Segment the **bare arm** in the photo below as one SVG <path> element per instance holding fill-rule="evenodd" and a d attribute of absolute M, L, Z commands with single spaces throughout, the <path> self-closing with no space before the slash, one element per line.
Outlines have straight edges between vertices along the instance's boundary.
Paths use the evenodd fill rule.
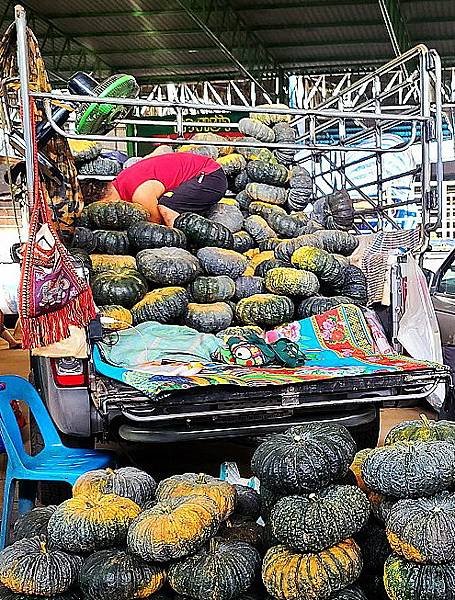
<path fill-rule="evenodd" d="M 156 180 L 151 180 L 145 182 L 139 186 L 133 194 L 132 201 L 141 205 L 149 211 L 151 215 L 150 221 L 157 223 L 162 223 L 162 217 L 158 205 L 158 200 L 165 191 L 165 189 L 162 183 Z"/>

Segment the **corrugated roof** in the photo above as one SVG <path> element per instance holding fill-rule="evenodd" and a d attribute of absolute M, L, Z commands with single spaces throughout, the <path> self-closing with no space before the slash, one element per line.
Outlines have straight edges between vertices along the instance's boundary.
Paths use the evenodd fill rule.
<path fill-rule="evenodd" d="M 65 35 L 73 38 L 83 47 L 97 54 L 107 69 L 125 71 L 150 80 L 181 78 L 191 80 L 239 73 L 239 68 L 217 44 L 218 39 L 244 65 L 250 66 L 253 57 L 241 47 L 249 39 L 250 48 L 261 48 L 263 63 L 267 69 L 280 68 L 297 71 L 307 68 L 325 70 L 331 66 L 347 64 L 363 67 L 392 58 L 394 54 L 377 0 L 220 0 L 211 4 L 200 0 L 158 0 L 111 0 L 107 1 L 79 0 L 26 0 L 27 7 L 51 22 L 57 28 L 47 32 L 43 54 L 47 62 L 63 71 L 72 69 L 79 50 L 78 46 L 65 47 L 66 56 L 62 59 L 58 56 L 65 43 Z M 437 49 L 448 64 L 455 65 L 455 0 L 394 0 L 400 9 L 408 36 L 413 45 L 422 42 Z M 7 9 L 8 0 L 0 0 L 0 14 L 7 13 L 2 26 L 3 30 L 11 18 L 13 4 Z M 41 37 L 46 34 L 47 26 L 34 23 Z M 239 30 L 232 34 L 232 24 L 238 25 Z M 202 11 L 203 6 L 212 11 L 208 14 Z M 202 10 L 191 13 L 199 4 Z"/>

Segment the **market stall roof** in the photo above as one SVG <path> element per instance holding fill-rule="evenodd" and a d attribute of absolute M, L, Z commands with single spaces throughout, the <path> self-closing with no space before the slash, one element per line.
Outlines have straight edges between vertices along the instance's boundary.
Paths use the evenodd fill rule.
<path fill-rule="evenodd" d="M 188 81 L 229 78 L 248 73 L 258 77 L 266 73 L 295 72 L 312 70 L 322 72 L 349 67 L 356 69 L 368 67 L 388 61 L 397 53 L 422 42 L 439 51 L 446 65 L 455 65 L 455 2 L 450 0 L 114 0 L 93 2 L 89 0 L 28 0 L 24 4 L 35 16 L 31 23 L 40 40 L 49 69 L 65 77 L 78 68 L 93 68 L 94 63 L 101 70 L 130 73 L 145 81 Z M 11 19 L 15 2 L 0 0 L 4 28 Z"/>

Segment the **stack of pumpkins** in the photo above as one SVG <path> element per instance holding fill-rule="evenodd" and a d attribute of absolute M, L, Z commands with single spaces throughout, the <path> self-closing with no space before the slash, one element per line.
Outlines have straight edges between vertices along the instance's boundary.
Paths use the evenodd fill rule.
<path fill-rule="evenodd" d="M 77 600 L 82 597 L 88 600 L 131 600 L 135 598 L 191 598 L 202 600 L 233 600 L 240 597 L 246 600 L 252 597 L 243 594 L 251 587 L 260 571 L 260 556 L 258 550 L 242 540 L 242 534 L 232 535 L 234 527 L 252 516 L 256 519 L 259 503 L 254 491 L 204 475 L 192 474 L 177 475 L 164 480 L 157 486 L 152 477 L 143 471 L 128 468 L 92 471 L 80 477 L 73 487 L 73 497 L 59 505 L 35 509 L 20 519 L 14 529 L 15 541 L 0 553 L 0 599 L 5 600 L 34 600 L 45 597 L 63 600 Z M 232 527 L 228 527 L 228 518 L 232 519 Z"/>
<path fill-rule="evenodd" d="M 358 487 L 346 483 L 351 463 L 356 451 L 355 442 L 346 428 L 336 424 L 310 423 L 294 427 L 283 433 L 272 436 L 258 447 L 252 458 L 252 470 L 261 482 L 262 515 L 266 522 L 268 549 L 263 560 L 262 579 L 267 592 L 277 600 L 365 600 L 366 597 L 360 589 L 352 586 L 360 576 L 362 565 L 361 550 L 352 537 L 363 528 L 369 518 L 370 504 L 365 494 Z"/>
<path fill-rule="evenodd" d="M 385 531 L 371 529 L 363 536 L 363 543 L 370 546 L 376 544 L 377 569 L 381 566 L 378 550 L 384 559 L 385 535 L 393 553 L 386 558 L 384 568 L 384 585 L 387 597 L 393 600 L 455 600 L 455 594 L 455 471 L 455 423 L 443 421 L 429 421 L 424 415 L 421 420 L 404 422 L 392 429 L 386 438 L 384 447 L 362 451 L 356 458 L 353 468 L 362 487 L 368 490 L 373 509 L 378 519 L 385 523 Z"/>
<path fill-rule="evenodd" d="M 305 318 L 346 302 L 364 305 L 367 301 L 366 280 L 361 270 L 349 264 L 348 259 L 359 243 L 356 237 L 348 233 L 353 224 L 354 212 L 349 194 L 343 190 L 315 201 L 311 216 L 304 211 L 312 199 L 313 184 L 309 173 L 301 166 L 293 163 L 294 151 L 285 149 L 272 151 L 254 144 L 295 143 L 296 132 L 289 122 L 291 116 L 278 112 L 273 114 L 252 113 L 239 121 L 239 129 L 250 146 L 234 150 L 227 139 L 212 133 L 195 134 L 193 139 L 207 142 L 203 145 L 187 144 L 177 149 L 210 156 L 219 162 L 228 177 L 230 197 L 222 199 L 205 217 L 192 213 L 180 214 L 172 228 L 147 222 L 148 214 L 141 206 L 125 202 L 93 203 L 84 209 L 72 241 L 73 252 L 91 271 L 94 297 L 106 315 L 116 319 L 120 327 L 147 321 L 187 325 L 201 332 L 217 333 L 233 325 L 270 328 L 298 318 Z"/>

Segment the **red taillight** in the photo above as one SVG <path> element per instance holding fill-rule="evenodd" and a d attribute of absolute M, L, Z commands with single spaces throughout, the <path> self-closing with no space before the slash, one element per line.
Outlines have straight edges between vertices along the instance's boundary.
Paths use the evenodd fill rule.
<path fill-rule="evenodd" d="M 51 359 L 51 365 L 53 377 L 56 384 L 60 387 L 79 387 L 87 385 L 87 371 L 85 362 L 83 360 L 72 358 L 60 358 L 56 359 Z"/>

